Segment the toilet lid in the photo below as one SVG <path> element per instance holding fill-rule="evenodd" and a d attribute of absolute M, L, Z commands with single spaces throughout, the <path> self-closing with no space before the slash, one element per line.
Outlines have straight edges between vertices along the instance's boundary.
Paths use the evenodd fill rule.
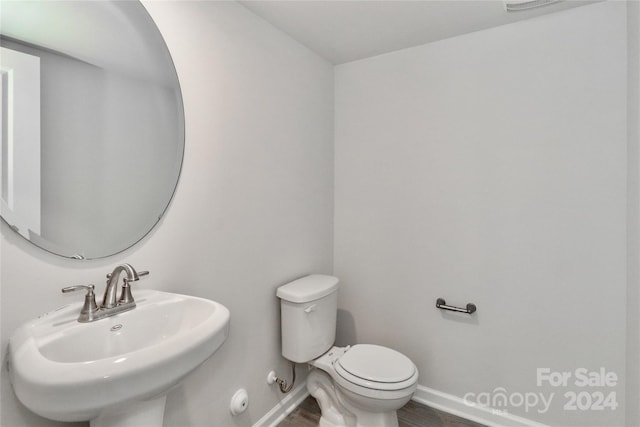
<path fill-rule="evenodd" d="M 402 354 L 394 350 L 381 346 L 365 344 L 360 344 L 352 347 L 336 362 L 341 369 L 337 369 L 338 373 L 343 370 L 347 373 L 356 377 L 370 382 L 381 383 L 399 383 L 407 381 L 415 375 L 416 369 L 411 360 Z"/>

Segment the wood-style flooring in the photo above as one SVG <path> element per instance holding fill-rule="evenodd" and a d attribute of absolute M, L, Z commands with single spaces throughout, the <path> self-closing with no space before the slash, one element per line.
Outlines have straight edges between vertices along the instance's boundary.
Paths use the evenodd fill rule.
<path fill-rule="evenodd" d="M 484 425 L 473 422 L 426 406 L 412 401 L 411 401 L 398 411 L 398 419 L 400 427 L 485 427 Z M 316 401 L 313 397 L 309 396 L 290 414 L 279 425 L 279 427 L 318 427 L 320 416 L 320 409 Z"/>

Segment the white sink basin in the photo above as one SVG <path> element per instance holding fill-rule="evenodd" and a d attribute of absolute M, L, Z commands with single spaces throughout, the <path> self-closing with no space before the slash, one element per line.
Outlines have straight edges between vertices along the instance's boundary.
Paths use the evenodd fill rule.
<path fill-rule="evenodd" d="M 43 417 L 60 421 L 76 421 L 91 420 L 93 425 L 123 424 L 122 419 L 114 419 L 112 414 L 126 412 L 121 408 L 135 407 L 136 402 L 152 401 L 162 396 L 161 409 L 163 411 L 166 392 L 213 354 L 228 337 L 230 313 L 223 305 L 210 300 L 182 295 L 148 290 L 135 292 L 137 307 L 130 311 L 89 323 L 77 323 L 82 303 L 73 304 L 43 315 L 19 328 L 9 342 L 9 367 L 11 379 L 17 397 L 28 408 Z"/>

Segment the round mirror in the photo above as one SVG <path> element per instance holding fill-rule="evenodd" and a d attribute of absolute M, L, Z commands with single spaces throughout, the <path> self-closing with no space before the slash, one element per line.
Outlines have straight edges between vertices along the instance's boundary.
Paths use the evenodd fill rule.
<path fill-rule="evenodd" d="M 0 215 L 17 233 L 37 246 L 61 256 L 82 259 L 101 258 L 123 251 L 144 237 L 162 217 L 175 191 L 182 163 L 184 147 L 184 112 L 178 78 L 169 52 L 157 27 L 141 3 L 133 1 L 4 1 L 0 2 L 0 123 L 1 127 L 0 174 Z"/>

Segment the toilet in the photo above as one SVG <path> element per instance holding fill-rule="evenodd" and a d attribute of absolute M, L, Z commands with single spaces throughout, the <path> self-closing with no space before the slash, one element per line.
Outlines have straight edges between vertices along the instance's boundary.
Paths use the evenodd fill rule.
<path fill-rule="evenodd" d="M 360 344 L 344 347 L 334 346 L 336 328 L 338 279 L 332 276 L 315 274 L 303 277 L 278 288 L 277 295 L 281 302 L 282 355 L 292 362 L 309 364 L 311 370 L 307 378 L 307 390 L 318 402 L 321 409 L 320 427 L 398 427 L 397 410 L 409 401 L 417 386 L 418 370 L 411 360 L 395 350 L 373 344 Z"/>

